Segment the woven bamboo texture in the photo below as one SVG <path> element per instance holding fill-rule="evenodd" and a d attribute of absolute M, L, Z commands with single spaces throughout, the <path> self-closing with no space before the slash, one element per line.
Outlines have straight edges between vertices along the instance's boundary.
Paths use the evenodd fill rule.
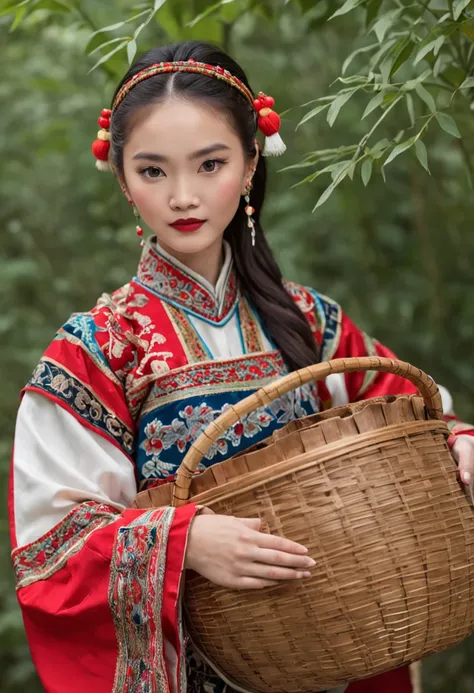
<path fill-rule="evenodd" d="M 231 591 L 213 584 L 194 574 L 188 575 L 185 596 L 186 626 L 194 646 L 237 689 L 262 693 L 312 693 L 386 671 L 449 647 L 474 630 L 474 515 L 471 502 L 457 480 L 455 466 L 446 443 L 448 430 L 441 418 L 441 404 L 435 383 L 419 370 L 401 362 L 372 358 L 336 360 L 293 374 L 240 403 L 207 429 L 184 460 L 180 482 L 139 494 L 134 505 L 144 507 L 183 503 L 190 492 L 193 502 L 211 507 L 216 513 L 245 517 L 260 516 L 266 530 L 302 543 L 318 563 L 310 579 L 278 585 L 261 591 Z M 298 385 L 329 374 L 357 368 L 390 370 L 404 375 L 417 384 L 422 396 L 386 397 L 335 409 L 294 422 L 253 448 L 196 476 L 192 472 L 213 441 L 238 418 Z"/>

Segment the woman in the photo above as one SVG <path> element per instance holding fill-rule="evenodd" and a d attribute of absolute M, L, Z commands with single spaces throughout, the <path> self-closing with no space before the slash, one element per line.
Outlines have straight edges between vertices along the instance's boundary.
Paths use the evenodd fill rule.
<path fill-rule="evenodd" d="M 35 664 L 47 693 L 146 691 L 224 690 L 225 684 L 191 657 L 188 685 L 180 620 L 180 586 L 184 569 L 193 569 L 213 582 L 237 589 L 260 589 L 279 580 L 300 580 L 310 575 L 314 564 L 305 547 L 259 531 L 261 521 L 199 513 L 195 506 L 146 511 L 128 509 L 137 491 L 172 479 L 185 453 L 204 426 L 229 405 L 288 372 L 326 358 L 375 354 L 391 357 L 391 352 L 359 330 L 330 298 L 282 279 L 260 225 L 266 177 L 265 161 L 256 142 L 257 122 L 266 135 L 270 154 L 283 150 L 272 100 L 262 95 L 255 102 L 242 69 L 214 46 L 194 42 L 154 49 L 139 59 L 118 86 L 111 109 L 101 112 L 99 139 L 92 146 L 102 168 L 111 167 L 139 219 L 140 215 L 155 234 L 145 243 L 136 278 L 110 295 L 103 295 L 91 312 L 72 315 L 47 349 L 24 392 L 18 415 L 12 473 L 11 524 L 18 595 Z M 238 423 L 208 453 L 205 466 L 219 462 L 263 438 L 288 421 L 329 406 L 379 395 L 414 392 L 411 384 L 391 374 L 350 374 L 305 387 Z M 407 668 L 354 686 L 354 692 L 405 693 L 412 690 Z M 454 435 L 460 434 L 453 446 L 466 484 L 473 467 L 472 430 L 449 415 Z"/>

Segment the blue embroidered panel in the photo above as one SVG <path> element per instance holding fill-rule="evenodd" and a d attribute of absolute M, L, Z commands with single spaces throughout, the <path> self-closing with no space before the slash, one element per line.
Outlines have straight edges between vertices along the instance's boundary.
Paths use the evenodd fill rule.
<path fill-rule="evenodd" d="M 139 428 L 137 451 L 137 464 L 140 484 L 146 480 L 164 479 L 175 474 L 189 448 L 205 428 L 232 404 L 236 404 L 244 397 L 254 393 L 258 388 L 241 391 L 226 391 L 219 393 L 211 392 L 205 397 L 202 393 L 169 403 L 145 414 L 140 423 Z M 271 435 L 273 431 L 283 426 L 293 419 L 303 417 L 315 413 L 319 410 L 319 400 L 316 385 L 305 385 L 246 416 L 227 431 L 210 449 L 202 461 L 200 470 L 228 458 Z"/>

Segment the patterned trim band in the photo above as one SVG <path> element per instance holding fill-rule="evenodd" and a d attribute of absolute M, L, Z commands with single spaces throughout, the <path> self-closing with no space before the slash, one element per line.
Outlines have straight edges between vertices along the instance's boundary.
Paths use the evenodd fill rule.
<path fill-rule="evenodd" d="M 222 67 L 218 66 L 213 66 L 190 59 L 187 61 L 163 62 L 149 66 L 136 74 L 126 83 L 122 87 L 118 93 L 114 101 L 112 111 L 113 112 L 136 85 L 150 77 L 160 74 L 176 72 L 185 72 L 202 74 L 225 82 L 239 90 L 242 95 L 249 101 L 251 107 L 254 108 L 254 98 L 251 92 L 243 82 Z"/>

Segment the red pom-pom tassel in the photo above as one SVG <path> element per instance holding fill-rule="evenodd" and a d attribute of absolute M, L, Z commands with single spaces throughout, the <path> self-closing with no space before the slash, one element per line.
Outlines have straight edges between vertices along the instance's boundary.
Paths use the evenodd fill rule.
<path fill-rule="evenodd" d="M 258 114 L 258 126 L 261 131 L 266 137 L 265 146 L 263 153 L 265 155 L 280 155 L 286 150 L 286 146 L 279 135 L 279 131 L 281 123 L 281 118 L 272 108 L 275 104 L 273 97 L 260 93 L 254 101 L 254 107 Z"/>
<path fill-rule="evenodd" d="M 98 139 L 93 142 L 92 147 L 92 151 L 96 159 L 107 162 L 110 148 L 110 142 Z"/>
<path fill-rule="evenodd" d="M 263 116 L 259 116 L 258 123 L 258 127 L 267 138 L 279 132 L 281 121 L 280 116 L 274 111 L 270 110 L 268 114 Z"/>

